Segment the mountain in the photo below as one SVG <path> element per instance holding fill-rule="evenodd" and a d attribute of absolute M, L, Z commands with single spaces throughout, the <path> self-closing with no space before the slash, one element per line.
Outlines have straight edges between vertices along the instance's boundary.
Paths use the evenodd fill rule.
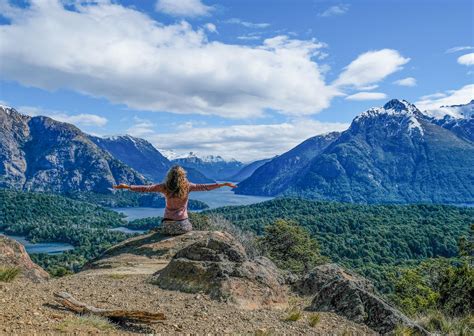
<path fill-rule="evenodd" d="M 224 180 L 228 177 L 238 173 L 240 169 L 244 166 L 244 164 L 234 159 L 228 161 L 224 160 L 221 156 L 215 156 L 211 155 L 202 157 L 197 156 L 194 152 L 190 152 L 187 156 L 175 159 L 170 162 L 178 164 L 186 168 L 190 168 L 195 169 L 199 171 L 209 178 L 216 180 Z"/>
<path fill-rule="evenodd" d="M 444 106 L 439 109 L 442 113 L 446 113 L 442 117 L 434 118 L 433 122 L 445 128 L 450 130 L 460 137 L 469 141 L 474 142 L 474 100 L 471 100 L 468 104 L 460 105 Z"/>
<path fill-rule="evenodd" d="M 263 160 L 259 160 L 249 163 L 242 167 L 242 169 L 236 174 L 227 178 L 227 180 L 233 181 L 235 182 L 239 182 L 244 180 L 251 176 L 255 171 L 256 170 L 266 163 L 270 161 L 272 159 L 261 159 Z"/>
<path fill-rule="evenodd" d="M 291 150 L 271 160 L 260 167 L 248 178 L 241 182 L 235 192 L 240 194 L 263 195 L 276 195 L 285 190 L 296 177 L 300 169 L 306 165 L 341 134 L 337 132 L 334 132 L 316 136 L 306 140 Z"/>
<path fill-rule="evenodd" d="M 388 203 L 432 202 L 437 203 L 474 203 L 474 143 L 460 138 L 450 131 L 433 123 L 430 118 L 423 114 L 413 105 L 405 101 L 392 100 L 380 108 L 373 108 L 356 117 L 347 131 L 343 132 L 340 137 L 305 167 L 294 182 L 289 191 L 315 198 L 324 198 L 349 202 Z"/>
<path fill-rule="evenodd" d="M 56 121 L 50 118 L 41 116 L 34 117 L 24 116 L 11 107 L 0 106 L 0 187 L 28 190 L 57 192 L 62 193 L 77 191 L 88 191 L 106 193 L 112 185 L 120 182 L 136 184 L 147 183 L 144 177 L 100 148 L 90 140 L 88 136 L 73 125 Z"/>
<path fill-rule="evenodd" d="M 347 202 L 374 203 L 415 203 L 419 202 L 440 203 L 474 203 L 474 143 L 433 122 L 433 118 L 424 114 L 407 101 L 391 100 L 382 107 L 370 109 L 356 117 L 348 129 L 305 165 L 298 165 L 292 175 L 270 189 L 263 187 L 272 180 L 266 176 L 262 176 L 265 180 L 258 189 L 254 189 L 251 193 L 264 195 L 293 194 L 311 198 L 337 200 Z M 251 181 L 258 182 L 258 173 L 269 164 L 262 167 L 239 185 L 239 192 L 248 191 L 251 187 Z"/>
<path fill-rule="evenodd" d="M 148 179 L 155 182 L 159 182 L 163 181 L 169 168 L 172 166 L 172 163 L 164 156 L 150 143 L 144 139 L 133 137 L 128 134 L 123 136 L 115 136 L 104 138 L 90 136 L 90 139 L 97 145 L 108 152 L 113 156 L 142 174 Z M 196 183 L 209 183 L 214 181 L 206 177 L 200 172 L 191 168 L 187 170 L 189 179 Z"/>

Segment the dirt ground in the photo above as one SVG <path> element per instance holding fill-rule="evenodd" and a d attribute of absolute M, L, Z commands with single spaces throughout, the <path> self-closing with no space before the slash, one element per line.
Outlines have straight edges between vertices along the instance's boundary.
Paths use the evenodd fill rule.
<path fill-rule="evenodd" d="M 365 326 L 356 324 L 332 313 L 318 313 L 319 317 L 313 312 L 303 311 L 304 303 L 301 298 L 295 298 L 290 302 L 293 308 L 284 310 L 259 310 L 253 311 L 243 310 L 226 303 L 214 301 L 204 294 L 192 294 L 163 290 L 152 284 L 148 283 L 149 275 L 143 274 L 115 274 L 111 269 L 111 273 L 99 272 L 86 272 L 51 280 L 45 283 L 35 284 L 20 279 L 10 283 L 0 283 L 0 335 L 50 335 L 63 334 L 74 335 L 97 334 L 129 335 L 144 334 L 172 335 L 177 334 L 221 335 L 228 334 L 261 335 L 372 335 L 376 334 Z M 137 309 L 165 313 L 167 320 L 153 325 L 121 325 L 88 318 L 82 318 L 74 313 L 63 309 L 54 301 L 53 292 L 65 291 L 73 295 L 76 299 L 101 308 Z M 285 321 L 291 315 L 297 321 Z M 314 326 L 309 325 L 311 318 L 316 322 Z"/>

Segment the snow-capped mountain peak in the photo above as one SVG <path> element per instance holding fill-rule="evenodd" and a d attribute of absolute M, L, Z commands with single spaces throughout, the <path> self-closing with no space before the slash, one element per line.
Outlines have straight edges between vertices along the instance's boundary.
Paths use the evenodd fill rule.
<path fill-rule="evenodd" d="M 424 133 L 420 120 L 424 118 L 424 116 L 416 106 L 405 100 L 392 99 L 382 107 L 374 107 L 362 113 L 355 118 L 353 122 L 355 124 L 360 124 L 367 120 L 374 120 L 382 117 L 397 118 L 397 122 L 402 126 L 404 125 L 411 135 L 416 129 L 422 136 Z M 387 119 L 383 119 L 387 123 Z"/>

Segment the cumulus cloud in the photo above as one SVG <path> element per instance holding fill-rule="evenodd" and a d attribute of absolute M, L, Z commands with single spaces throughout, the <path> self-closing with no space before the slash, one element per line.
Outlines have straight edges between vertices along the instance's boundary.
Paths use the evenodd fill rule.
<path fill-rule="evenodd" d="M 295 146 L 306 139 L 315 135 L 332 131 L 342 131 L 348 128 L 348 123 L 325 123 L 309 119 L 300 119 L 278 124 L 244 125 L 235 125 L 223 127 L 188 127 L 182 130 L 175 130 L 171 133 L 149 135 L 145 137 L 158 148 L 168 150 L 173 150 L 177 152 L 196 152 L 203 155 L 212 154 L 221 156 L 228 159 L 232 158 L 248 161 L 271 157 L 281 154 Z"/>
<path fill-rule="evenodd" d="M 349 9 L 350 5 L 348 4 L 337 4 L 339 5 L 335 5 L 328 8 L 324 11 L 318 14 L 319 16 L 324 17 L 328 17 L 342 15 L 346 13 Z"/>
<path fill-rule="evenodd" d="M 421 99 L 414 104 L 422 111 L 427 110 L 432 115 L 437 117 L 441 117 L 447 114 L 452 115 L 452 109 L 446 108 L 448 106 L 464 104 L 468 103 L 474 99 L 474 84 L 468 84 L 457 90 L 450 90 L 443 93 L 436 93 L 431 95 L 427 95 L 420 98 Z"/>
<path fill-rule="evenodd" d="M 233 118 L 256 117 L 271 109 L 287 115 L 307 115 L 316 113 L 329 106 L 332 98 L 340 94 L 339 89 L 325 83 L 321 69 L 314 59 L 324 44 L 315 40 L 295 40 L 283 35 L 268 39 L 255 46 L 232 45 L 215 41 L 209 42 L 204 30 L 194 28 L 185 21 L 165 26 L 153 20 L 142 12 L 106 1 L 97 4 L 75 5 L 66 9 L 60 1 L 33 1 L 29 7 L 10 11 L 10 24 L 0 26 L 0 58 L 2 62 L 0 74 L 3 78 L 17 81 L 24 85 L 50 90 L 65 88 L 96 97 L 104 97 L 113 103 L 124 104 L 133 109 L 187 113 L 211 114 Z"/>
<path fill-rule="evenodd" d="M 212 23 L 208 23 L 203 26 L 210 32 L 213 33 L 217 33 L 217 29 L 216 25 L 215 25 Z"/>
<path fill-rule="evenodd" d="M 446 49 L 446 53 L 453 53 L 461 51 L 469 50 L 473 50 L 474 48 L 473 46 L 457 46 L 459 47 L 454 47 L 447 50 Z"/>
<path fill-rule="evenodd" d="M 360 92 L 350 95 L 345 98 L 347 100 L 359 101 L 374 100 L 386 99 L 387 97 L 388 96 L 384 93 L 376 92 Z"/>
<path fill-rule="evenodd" d="M 258 28 L 256 29 L 262 28 L 266 28 L 270 26 L 270 24 L 268 23 L 255 23 L 242 20 L 238 18 L 232 18 L 225 21 L 223 22 L 225 23 L 234 24 L 238 24 L 243 26 L 247 28 Z"/>
<path fill-rule="evenodd" d="M 134 124 L 129 128 L 128 128 L 126 132 L 131 135 L 137 137 L 143 137 L 154 133 L 155 124 L 149 120 L 136 117 L 134 117 Z"/>
<path fill-rule="evenodd" d="M 59 111 L 51 110 L 28 106 L 22 106 L 18 108 L 19 112 L 32 116 L 47 116 L 58 121 L 63 122 L 70 123 L 79 126 L 89 126 L 102 127 L 107 124 L 108 120 L 104 117 L 92 114 L 86 114 L 82 113 L 80 114 L 72 115 Z"/>
<path fill-rule="evenodd" d="M 158 0 L 155 5 L 156 11 L 162 12 L 172 16 L 183 17 L 195 17 L 209 15 L 214 8 L 206 5 L 199 0 Z"/>
<path fill-rule="evenodd" d="M 359 87 L 376 83 L 380 81 L 389 75 L 397 71 L 401 70 L 403 65 L 407 63 L 411 59 L 401 56 L 398 51 L 390 49 L 383 49 L 376 51 L 370 51 L 360 55 L 346 67 L 333 84 L 336 86 L 352 86 Z"/>
<path fill-rule="evenodd" d="M 457 60 L 458 63 L 462 65 L 470 66 L 474 65 L 474 53 L 470 53 L 459 57 Z"/>
<path fill-rule="evenodd" d="M 417 83 L 415 78 L 411 77 L 407 77 L 407 78 L 400 79 L 393 82 L 394 84 L 402 86 L 412 87 L 416 86 Z"/>

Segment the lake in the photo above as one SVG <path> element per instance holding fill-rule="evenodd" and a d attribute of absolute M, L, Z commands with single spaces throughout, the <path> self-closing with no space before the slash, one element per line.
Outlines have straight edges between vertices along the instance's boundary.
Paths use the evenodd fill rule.
<path fill-rule="evenodd" d="M 198 200 L 207 203 L 211 209 L 226 206 L 234 206 L 254 204 L 273 199 L 273 197 L 252 196 L 235 194 L 228 186 L 214 190 L 205 192 L 194 192 L 190 194 L 190 199 Z M 111 208 L 114 210 L 124 214 L 127 216 L 126 220 L 131 220 L 149 217 L 155 217 L 157 216 L 162 217 L 164 212 L 164 208 L 135 207 L 136 208 Z"/>
<path fill-rule="evenodd" d="M 3 233 L 0 233 L 10 238 L 15 240 L 24 245 L 26 250 L 28 254 L 42 253 L 53 254 L 59 254 L 64 252 L 70 250 L 74 249 L 74 246 L 66 243 L 53 242 L 43 243 L 33 243 L 29 241 L 23 236 L 7 235 Z"/>

